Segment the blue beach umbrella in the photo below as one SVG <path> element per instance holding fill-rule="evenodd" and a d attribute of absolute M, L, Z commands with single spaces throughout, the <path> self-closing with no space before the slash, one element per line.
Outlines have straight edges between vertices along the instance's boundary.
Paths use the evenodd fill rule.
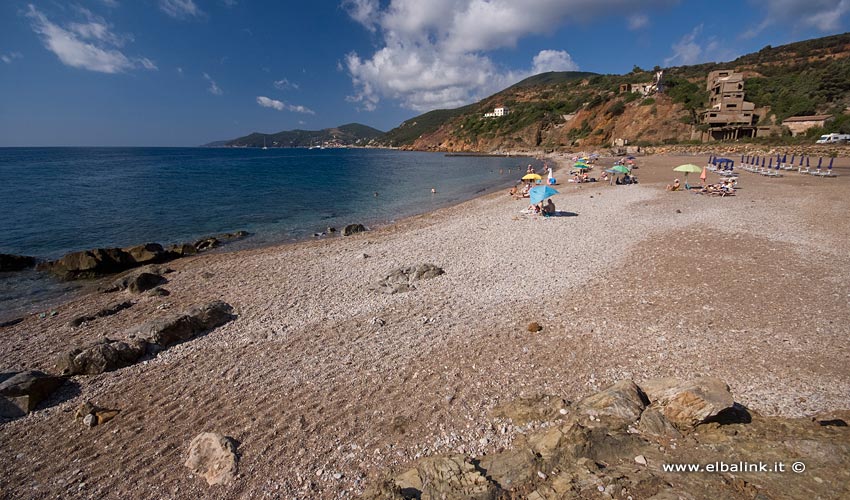
<path fill-rule="evenodd" d="M 559 192 L 553 188 L 548 186 L 537 186 L 530 189 L 529 193 L 530 203 L 533 204 L 537 204 L 555 194 L 558 194 Z"/>

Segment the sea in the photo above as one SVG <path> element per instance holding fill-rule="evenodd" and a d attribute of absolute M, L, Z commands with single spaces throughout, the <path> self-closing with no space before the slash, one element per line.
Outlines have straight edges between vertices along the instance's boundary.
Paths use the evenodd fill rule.
<path fill-rule="evenodd" d="M 516 183 L 530 163 L 540 172 L 542 162 L 526 157 L 447 156 L 441 153 L 413 152 L 383 149 L 209 148 L 0 148 L 0 253 L 31 255 L 41 259 L 55 259 L 69 252 L 101 247 L 123 247 L 147 242 L 170 243 L 191 242 L 204 236 L 244 230 L 252 234 L 249 238 L 223 247 L 221 252 L 321 237 L 327 228 L 354 223 L 375 226 L 458 203 Z M 91 282 L 61 282 L 41 272 L 0 273 L 0 322 L 36 311 L 44 311 L 65 299 L 91 288 Z"/>

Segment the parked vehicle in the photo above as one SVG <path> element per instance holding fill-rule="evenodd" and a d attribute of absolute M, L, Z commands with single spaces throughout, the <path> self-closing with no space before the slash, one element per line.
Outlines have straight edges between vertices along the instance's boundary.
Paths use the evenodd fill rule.
<path fill-rule="evenodd" d="M 831 133 L 820 136 L 820 137 L 816 142 L 816 144 L 824 144 L 843 143 L 850 142 L 850 134 L 845 134 Z"/>

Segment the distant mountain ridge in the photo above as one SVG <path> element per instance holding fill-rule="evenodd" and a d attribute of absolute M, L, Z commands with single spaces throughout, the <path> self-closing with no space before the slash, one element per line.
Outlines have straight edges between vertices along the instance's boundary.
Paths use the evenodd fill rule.
<path fill-rule="evenodd" d="M 204 145 L 206 147 L 286 147 L 331 147 L 368 146 L 376 139 L 383 136 L 384 132 L 359 123 L 352 123 L 333 128 L 329 128 L 315 131 L 297 129 L 269 134 L 255 132 L 245 136 L 231 140 L 217 141 Z"/>

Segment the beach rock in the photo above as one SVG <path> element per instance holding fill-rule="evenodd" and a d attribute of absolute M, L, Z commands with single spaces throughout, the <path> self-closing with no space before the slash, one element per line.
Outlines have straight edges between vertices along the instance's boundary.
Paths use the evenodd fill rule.
<path fill-rule="evenodd" d="M 422 264 L 417 266 L 396 269 L 372 287 L 373 290 L 389 294 L 411 291 L 416 289 L 414 283 L 423 280 L 432 278 L 444 274 L 444 270 L 432 264 Z"/>
<path fill-rule="evenodd" d="M 664 415 L 659 408 L 650 406 L 642 412 L 638 426 L 638 430 L 645 436 L 667 440 L 680 438 L 682 435 Z"/>
<path fill-rule="evenodd" d="M 366 227 L 361 224 L 349 224 L 344 227 L 342 234 L 344 236 L 349 236 L 357 233 L 366 232 Z"/>
<path fill-rule="evenodd" d="M 194 255 L 196 255 L 198 252 L 197 248 L 192 244 L 186 243 L 178 244 L 171 245 L 165 250 L 176 258 Z"/>
<path fill-rule="evenodd" d="M 202 252 L 207 251 L 220 246 L 221 242 L 217 238 L 213 237 L 208 237 L 196 241 L 193 245 L 197 252 Z"/>
<path fill-rule="evenodd" d="M 220 301 L 215 301 L 204 305 L 193 307 L 181 314 L 172 315 L 150 321 L 134 328 L 129 332 L 129 336 L 147 339 L 149 343 L 164 347 L 192 338 L 203 332 L 211 330 L 226 323 L 235 318 L 232 307 L 228 304 Z"/>
<path fill-rule="evenodd" d="M 236 478 L 238 463 L 238 457 L 236 453 L 236 443 L 230 438 L 217 433 L 206 432 L 198 435 L 191 441 L 188 450 L 188 457 L 184 465 L 194 473 L 203 477 L 209 485 L 224 485 L 232 483 Z"/>
<path fill-rule="evenodd" d="M 242 239 L 250 235 L 250 233 L 243 231 L 238 231 L 234 233 L 225 233 L 204 237 L 194 242 L 192 246 L 196 249 L 197 252 L 201 252 L 216 248 L 222 244 Z"/>
<path fill-rule="evenodd" d="M 654 406 L 659 409 L 664 416 L 668 420 L 680 430 L 690 429 L 699 424 L 708 421 L 725 410 L 733 411 L 734 400 L 727 384 L 720 379 L 709 377 L 702 377 L 687 381 L 681 381 L 670 378 L 650 379 L 642 383 L 641 387 Z"/>
<path fill-rule="evenodd" d="M 527 331 L 534 333 L 541 331 L 543 328 L 539 323 L 535 322 L 530 322 L 527 327 Z"/>
<path fill-rule="evenodd" d="M 461 455 L 427 457 L 419 461 L 417 467 L 400 476 L 396 480 L 396 484 L 401 488 L 402 492 L 414 494 L 418 498 L 438 499 L 445 498 L 461 498 L 475 500 L 494 499 L 499 490 L 498 486 L 487 478 L 476 466 L 469 462 Z"/>
<path fill-rule="evenodd" d="M 514 486 L 529 482 L 533 479 L 539 461 L 534 452 L 527 448 L 517 448 L 495 454 L 487 455 L 481 458 L 480 465 L 482 469 L 486 471 L 486 475 L 504 489 L 509 490 Z"/>
<path fill-rule="evenodd" d="M 121 410 L 113 410 L 99 407 L 87 401 L 79 406 L 75 413 L 75 419 L 82 420 L 83 424 L 88 427 L 92 427 L 103 424 L 113 419 Z"/>
<path fill-rule="evenodd" d="M 123 302 L 111 304 L 91 315 L 84 315 L 73 318 L 69 323 L 69 326 L 74 327 L 78 327 L 83 324 L 99 318 L 110 316 L 115 314 L 134 305 L 134 302 L 130 301 L 125 301 Z"/>
<path fill-rule="evenodd" d="M 126 342 L 112 340 L 105 338 L 86 346 L 75 348 L 59 357 L 56 366 L 62 375 L 94 375 L 122 368 L 133 364 L 146 352 L 147 342 L 142 339 L 131 339 Z"/>
<path fill-rule="evenodd" d="M 581 413 L 595 417 L 605 417 L 609 424 L 612 419 L 615 426 L 624 425 L 637 421 L 648 404 L 646 397 L 638 386 L 632 380 L 623 380 L 598 393 L 583 399 L 578 405 Z"/>
<path fill-rule="evenodd" d="M 127 285 L 127 289 L 132 293 L 136 293 L 137 294 L 154 288 L 168 282 L 165 278 L 159 275 L 145 272 L 134 275 Z"/>
<path fill-rule="evenodd" d="M 119 272 L 134 267 L 136 263 L 130 254 L 119 248 L 99 248 L 90 250 L 69 253 L 57 260 L 41 264 L 36 268 L 50 272 L 64 280 L 87 279 L 99 277 L 104 275 Z"/>
<path fill-rule="evenodd" d="M 167 258 L 168 254 L 160 244 L 156 243 L 147 243 L 145 244 L 137 245 L 132 247 L 128 247 L 123 249 L 132 259 L 136 265 L 141 265 L 160 261 Z"/>
<path fill-rule="evenodd" d="M 21 417 L 34 410 L 40 402 L 44 400 L 63 383 L 63 379 L 40 372 L 31 370 L 17 373 L 6 379 L 0 385 L 0 417 L 9 418 Z"/>
<path fill-rule="evenodd" d="M 36 259 L 34 257 L 28 256 L 0 253 L 0 272 L 20 271 L 29 268 L 34 267 L 36 263 Z"/>

